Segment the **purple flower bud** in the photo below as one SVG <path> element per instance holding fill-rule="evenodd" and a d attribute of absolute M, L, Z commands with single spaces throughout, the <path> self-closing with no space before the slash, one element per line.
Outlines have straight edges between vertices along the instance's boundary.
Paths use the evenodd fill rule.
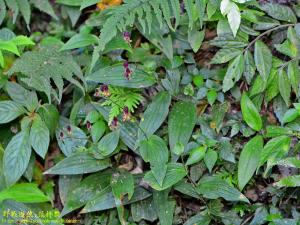
<path fill-rule="evenodd" d="M 88 121 L 87 120 L 86 126 L 89 131 L 91 130 L 91 126 L 92 127 L 90 122 Z"/>
<path fill-rule="evenodd" d="M 70 125 L 69 124 L 66 128 L 68 133 L 71 133 L 72 130 Z"/>
<path fill-rule="evenodd" d="M 126 105 L 123 109 L 123 121 L 126 121 L 130 119 L 130 115 L 129 110 L 127 106 Z"/>
<path fill-rule="evenodd" d="M 116 117 L 114 117 L 110 125 L 112 128 L 116 128 L 118 125 L 118 118 Z"/>
<path fill-rule="evenodd" d="M 132 72 L 133 71 L 129 68 L 126 68 L 124 72 L 124 76 L 128 81 L 130 79 Z"/>
<path fill-rule="evenodd" d="M 107 96 L 111 95 L 110 94 L 109 90 L 108 85 L 104 85 L 106 84 L 100 86 L 101 95 L 102 94 L 107 97 Z"/>
<path fill-rule="evenodd" d="M 61 131 L 59 135 L 60 139 L 63 139 L 64 137 L 64 133 Z"/>
<path fill-rule="evenodd" d="M 127 69 L 129 66 L 128 60 L 127 62 L 126 60 L 123 64 L 124 69 Z"/>
<path fill-rule="evenodd" d="M 126 32 L 123 32 L 123 38 L 126 42 L 130 43 L 132 41 L 130 37 L 130 33 L 128 31 L 124 31 Z"/>

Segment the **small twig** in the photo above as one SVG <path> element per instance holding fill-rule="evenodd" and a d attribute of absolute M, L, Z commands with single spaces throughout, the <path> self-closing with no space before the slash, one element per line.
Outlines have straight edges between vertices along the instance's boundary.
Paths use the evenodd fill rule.
<path fill-rule="evenodd" d="M 241 225 L 244 225 L 255 215 L 253 214 L 251 215 L 242 222 Z"/>
<path fill-rule="evenodd" d="M 271 32 L 281 28 L 293 26 L 295 26 L 295 24 L 282 24 L 284 25 L 279 25 L 264 32 L 259 35 L 249 43 L 245 49 L 244 49 L 242 53 L 246 52 L 254 43 L 265 35 L 270 33 Z"/>

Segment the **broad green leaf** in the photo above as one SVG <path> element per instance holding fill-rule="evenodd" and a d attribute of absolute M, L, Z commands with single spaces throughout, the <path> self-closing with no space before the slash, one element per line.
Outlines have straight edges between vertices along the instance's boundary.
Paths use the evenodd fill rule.
<path fill-rule="evenodd" d="M 15 119 L 26 112 L 24 108 L 18 103 L 11 101 L 8 100 L 4 101 L 0 101 L 0 124 L 8 123 L 9 122 Z"/>
<path fill-rule="evenodd" d="M 30 5 L 28 1 L 29 0 L 16 0 L 17 3 L 19 7 L 19 9 L 28 27 L 29 27 L 30 22 L 31 10 Z"/>
<path fill-rule="evenodd" d="M 294 157 L 290 157 L 283 159 L 276 162 L 276 165 L 280 165 L 282 166 L 289 167 L 300 168 L 300 160 Z"/>
<path fill-rule="evenodd" d="M 91 201 L 87 203 L 85 207 L 82 209 L 80 213 L 87 213 L 97 211 L 107 210 L 108 209 L 115 208 L 116 206 L 115 200 L 113 195 L 110 189 L 106 189 L 96 194 Z M 132 203 L 143 200 L 151 196 L 151 193 L 145 190 L 144 188 L 140 187 L 136 187 L 134 191 L 134 193 L 131 199 L 129 201 L 127 197 L 127 195 L 123 200 L 123 205 L 131 204 Z"/>
<path fill-rule="evenodd" d="M 170 187 L 178 182 L 184 177 L 186 176 L 186 172 L 184 167 L 182 164 L 178 163 L 170 163 L 168 164 L 167 165 L 167 171 L 162 185 L 159 184 L 156 179 L 152 171 L 150 171 L 146 173 L 144 178 L 146 182 L 148 182 L 152 188 L 159 191 L 164 190 Z"/>
<path fill-rule="evenodd" d="M 215 89 L 212 89 L 208 91 L 207 94 L 207 99 L 209 104 L 212 105 L 213 105 L 215 101 L 217 98 L 218 93 L 217 92 Z"/>
<path fill-rule="evenodd" d="M 174 149 L 174 148 L 177 143 L 181 143 L 182 145 L 186 146 L 189 140 L 195 125 L 197 116 L 196 113 L 196 105 L 190 102 L 180 101 L 182 102 L 177 102 L 173 107 L 169 115 L 168 123 L 169 141 L 170 149 Z"/>
<path fill-rule="evenodd" d="M 233 48 L 222 48 L 215 54 L 210 63 L 213 64 L 220 64 L 225 63 L 231 60 L 236 57 L 242 53 L 241 49 Z M 246 64 L 245 65 L 246 67 Z"/>
<path fill-rule="evenodd" d="M 51 200 L 38 188 L 37 184 L 31 183 L 20 183 L 12 186 L 0 192 L 0 203 L 4 200 L 9 199 L 14 200 L 18 202 L 29 203 L 34 203 L 47 202 Z"/>
<path fill-rule="evenodd" d="M 256 41 L 255 44 L 254 59 L 256 67 L 260 75 L 262 76 L 263 80 L 267 81 L 268 78 L 271 70 L 272 64 L 272 56 L 271 52 L 266 44 L 259 40 L 260 41 Z"/>
<path fill-rule="evenodd" d="M 238 179 L 239 189 L 242 190 L 249 181 L 253 175 L 257 168 L 259 164 L 260 154 L 263 148 L 263 140 L 262 136 L 258 135 L 253 138 L 249 141 L 247 143 L 244 147 L 242 151 L 239 159 L 238 168 Z"/>
<path fill-rule="evenodd" d="M 98 42 L 98 37 L 94 35 L 85 33 L 80 33 L 71 37 L 60 49 L 60 51 L 68 50 L 72 49 L 85 47 L 90 45 L 97 44 Z"/>
<path fill-rule="evenodd" d="M 231 89 L 234 85 L 241 77 L 244 70 L 244 59 L 242 54 L 241 54 L 231 61 L 228 67 L 227 71 L 223 80 L 222 90 L 225 92 Z"/>
<path fill-rule="evenodd" d="M 273 3 L 265 3 L 267 4 L 262 4 L 261 8 L 270 16 L 276 19 L 288 22 L 295 23 L 296 23 L 297 19 L 291 8 L 287 6 L 279 4 Z"/>
<path fill-rule="evenodd" d="M 275 137 L 283 135 L 292 135 L 293 133 L 294 132 L 290 129 L 286 127 L 272 126 L 267 126 L 266 131 L 267 131 L 265 135 L 265 137 L 269 138 L 271 137 Z"/>
<path fill-rule="evenodd" d="M 108 191 L 111 191 L 110 186 L 111 172 L 100 172 L 102 173 L 97 173 L 90 175 L 81 181 L 79 185 L 73 188 L 73 189 L 67 196 L 66 202 L 63 209 L 61 213 L 61 216 L 63 216 L 74 210 L 79 208 L 83 206 L 94 199 L 97 193 Z"/>
<path fill-rule="evenodd" d="M 53 174 L 68 175 L 83 174 L 95 172 L 106 169 L 106 168 L 110 166 L 110 164 L 109 160 L 99 160 L 95 158 L 94 158 L 92 154 L 87 152 L 78 152 L 80 153 L 75 153 L 62 160 L 59 162 L 53 167 L 47 170 L 44 174 Z"/>
<path fill-rule="evenodd" d="M 276 165 L 276 162 L 283 158 L 285 156 L 286 156 L 289 150 L 291 141 L 291 138 L 287 136 L 283 135 L 278 137 L 277 137 L 270 140 L 264 147 L 260 157 L 259 166 L 261 166 L 266 162 L 267 162 L 267 166 L 265 171 L 264 173 L 264 177 L 266 177 L 271 168 L 275 165 Z"/>
<path fill-rule="evenodd" d="M 143 88 L 148 87 L 152 85 L 156 82 L 154 76 L 147 73 L 139 69 L 135 68 L 132 69 L 133 72 L 130 79 L 129 80 L 124 77 L 124 67 L 121 65 L 113 65 L 115 66 L 106 67 L 99 70 L 87 76 L 86 80 L 89 81 L 93 81 L 95 82 L 109 84 L 122 87 L 135 88 Z"/>
<path fill-rule="evenodd" d="M 171 150 L 174 154 L 179 155 L 181 155 L 184 151 L 184 145 L 180 143 L 175 143 L 177 144 L 173 147 L 175 148 Z"/>
<path fill-rule="evenodd" d="M 163 185 L 163 181 L 166 175 L 167 169 L 166 163 L 168 162 L 169 154 L 167 146 L 164 140 L 162 139 L 158 136 L 152 135 L 152 136 L 145 140 L 141 141 L 139 151 L 141 155 L 145 162 L 150 162 L 151 167 L 151 171 L 154 176 L 159 184 L 162 186 Z"/>
<path fill-rule="evenodd" d="M 140 123 L 140 128 L 138 132 L 139 141 L 145 139 L 145 134 L 148 136 L 152 135 L 155 131 L 159 128 L 166 118 L 169 112 L 169 108 L 171 101 L 171 97 L 168 92 L 164 91 L 162 91 L 154 97 L 152 101 L 148 106 L 144 113 Z"/>
<path fill-rule="evenodd" d="M 288 65 L 288 70 L 287 72 L 290 83 L 293 89 L 296 94 L 297 95 L 298 95 L 299 85 L 298 85 L 300 82 L 300 74 L 298 66 L 298 61 L 294 62 L 290 62 Z"/>
<path fill-rule="evenodd" d="M 152 199 L 150 198 L 144 200 L 131 204 L 130 211 L 131 211 L 132 219 L 136 222 L 140 222 L 138 221 L 144 220 L 148 221 L 153 222 L 157 219 L 156 207 L 155 207 Z"/>
<path fill-rule="evenodd" d="M 196 215 L 189 218 L 184 224 L 185 225 L 193 225 L 198 224 L 205 225 L 209 225 L 211 221 L 211 217 L 208 214 L 201 212 L 197 214 Z"/>
<path fill-rule="evenodd" d="M 0 39 L 0 50 L 4 50 L 15 54 L 15 55 L 20 56 L 20 54 L 17 47 L 13 42 L 9 41 L 4 41 Z"/>
<path fill-rule="evenodd" d="M 123 171 L 125 172 L 117 172 L 113 174 L 112 175 L 111 182 L 110 182 L 113 194 L 114 194 L 115 198 L 119 200 L 120 201 L 122 200 L 124 196 L 128 194 L 128 197 L 129 201 L 132 197 L 134 192 L 134 179 L 131 173 L 127 172 Z"/>
<path fill-rule="evenodd" d="M 256 107 L 246 93 L 243 93 L 241 100 L 241 107 L 243 118 L 248 125 L 253 129 L 257 131 L 261 130 L 262 128 L 262 120 L 260 115 Z"/>
<path fill-rule="evenodd" d="M 70 124 L 68 120 L 65 118 L 61 117 L 59 121 L 59 124 L 56 130 L 56 137 L 59 147 L 64 154 L 64 155 L 69 156 L 74 152 L 76 152 L 77 148 L 79 147 L 83 147 L 85 146 L 87 142 L 87 138 L 85 132 L 79 128 Z M 69 125 L 71 129 L 70 132 L 66 129 Z"/>
<path fill-rule="evenodd" d="M 186 165 L 191 165 L 196 163 L 202 160 L 204 157 L 206 153 L 206 147 L 202 146 L 200 146 L 196 148 L 191 150 L 191 152 L 189 154 L 188 161 L 187 159 Z"/>
<path fill-rule="evenodd" d="M 229 24 L 234 36 L 235 37 L 239 28 L 241 21 L 241 16 L 239 8 L 235 3 L 231 3 L 231 6 L 229 11 L 227 15 L 228 21 Z"/>
<path fill-rule="evenodd" d="M 33 91 L 29 91 L 25 89 L 25 88 L 18 84 L 13 82 L 7 82 L 6 87 L 7 92 L 13 101 L 20 104 L 21 105 L 25 106 L 28 110 L 32 112 L 33 111 L 37 108 L 39 104 L 37 94 Z"/>
<path fill-rule="evenodd" d="M 284 100 L 287 106 L 290 104 L 291 85 L 287 75 L 286 72 L 282 69 L 279 70 L 278 78 L 278 82 L 279 90 L 280 94 Z"/>
<path fill-rule="evenodd" d="M 117 148 L 119 141 L 120 134 L 118 130 L 111 132 L 103 137 L 100 141 L 98 145 L 98 152 L 99 152 L 101 156 L 108 156 L 113 153 L 116 148 Z"/>
<path fill-rule="evenodd" d="M 80 184 L 82 177 L 82 175 L 60 175 L 58 180 L 58 184 L 59 190 L 58 189 L 60 199 L 63 205 L 65 206 L 66 204 L 67 197 L 71 195 L 71 193 L 70 192 L 74 190 L 74 188 L 78 187 Z"/>
<path fill-rule="evenodd" d="M 29 141 L 29 133 L 26 129 L 26 131 L 22 131 L 15 135 L 10 141 L 6 147 L 3 160 L 4 160 L 4 166 L 3 164 L 4 173 L 6 180 L 6 185 L 11 186 L 16 183 L 23 174 L 25 171 L 29 162 L 31 154 L 31 149 Z"/>
<path fill-rule="evenodd" d="M 174 214 L 176 205 L 176 201 L 168 198 L 169 190 L 166 190 L 162 191 L 154 191 L 153 196 L 153 203 L 155 207 L 157 214 L 158 215 L 160 224 L 168 225 L 172 225 L 173 221 Z"/>
<path fill-rule="evenodd" d="M 235 188 L 231 186 L 225 181 L 218 177 L 210 176 L 201 179 L 197 187 L 197 193 L 202 194 L 205 198 L 212 199 L 216 199 L 221 197 L 228 201 L 242 201 L 248 203 L 249 203 L 248 199 L 241 193 Z"/>
<path fill-rule="evenodd" d="M 218 156 L 217 152 L 210 149 L 209 148 L 204 157 L 204 162 L 210 173 L 211 173 L 214 166 L 218 158 Z"/>
<path fill-rule="evenodd" d="M 50 141 L 50 134 L 48 129 L 46 125 L 41 119 L 39 115 L 36 115 L 33 120 L 33 121 L 30 132 L 30 143 L 35 152 L 43 158 L 45 158 L 46 153 L 47 153 Z"/>
<path fill-rule="evenodd" d="M 104 54 L 112 51 L 119 50 L 125 50 L 129 52 L 132 52 L 132 48 L 130 44 L 131 43 L 126 42 L 123 37 L 119 36 L 118 36 L 114 38 L 109 42 L 107 43 L 104 50 L 103 51 Z"/>
<path fill-rule="evenodd" d="M 288 123 L 293 121 L 298 117 L 299 117 L 300 114 L 299 114 L 298 110 L 294 109 L 290 109 L 286 111 L 283 117 L 282 122 L 283 123 Z"/>
<path fill-rule="evenodd" d="M 203 31 L 192 30 L 188 30 L 188 41 L 193 51 L 196 53 L 199 49 L 200 48 L 204 38 L 205 32 Z"/>
<path fill-rule="evenodd" d="M 19 35 L 11 39 L 11 40 L 15 45 L 20 46 L 31 45 L 35 45 L 35 43 L 28 37 L 21 35 Z"/>
<path fill-rule="evenodd" d="M 275 183 L 275 186 L 280 187 L 299 187 L 300 185 L 300 175 L 292 175 L 294 176 L 289 176 L 285 177 L 279 181 Z"/>

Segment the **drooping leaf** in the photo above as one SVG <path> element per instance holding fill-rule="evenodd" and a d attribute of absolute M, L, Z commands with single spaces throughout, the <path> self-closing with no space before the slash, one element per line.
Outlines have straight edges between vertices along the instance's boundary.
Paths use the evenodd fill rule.
<path fill-rule="evenodd" d="M 44 123 L 39 115 L 36 115 L 33 121 L 30 132 L 30 143 L 33 149 L 43 158 L 45 158 L 49 145 L 50 139 L 50 134 L 48 129 L 45 123 Z"/>
<path fill-rule="evenodd" d="M 241 100 L 241 108 L 243 116 L 243 118 L 248 125 L 253 129 L 257 131 L 261 130 L 262 126 L 262 121 L 258 111 L 256 107 L 246 93 L 243 93 Z"/>
<path fill-rule="evenodd" d="M 26 130 L 20 132 L 13 137 L 10 141 L 6 147 L 3 160 L 4 160 L 4 164 L 3 166 L 6 183 L 9 187 L 16 183 L 23 174 L 25 171 L 29 162 L 31 154 L 31 149 L 29 141 L 29 132 Z"/>
<path fill-rule="evenodd" d="M 272 64 L 272 55 L 267 45 L 263 43 L 263 42 L 259 40 L 260 41 L 256 41 L 255 44 L 254 59 L 256 67 L 260 75 L 262 76 L 263 80 L 267 81 L 268 78 L 271 70 Z"/>
<path fill-rule="evenodd" d="M 8 123 L 9 122 L 15 119 L 26 112 L 24 108 L 18 103 L 11 101 L 7 100 L 5 101 L 1 101 L 0 104 L 0 124 Z"/>
<path fill-rule="evenodd" d="M 99 152 L 101 156 L 109 156 L 115 150 L 117 146 L 119 141 L 119 137 L 120 135 L 118 130 L 116 131 L 114 131 L 104 136 L 100 141 L 98 145 L 98 152 Z"/>
<path fill-rule="evenodd" d="M 241 153 L 238 166 L 238 179 L 239 189 L 242 190 L 251 178 L 253 175 L 259 164 L 260 155 L 263 148 L 263 140 L 262 136 L 258 135 L 253 138 L 249 141 L 247 143 L 244 147 Z"/>
<path fill-rule="evenodd" d="M 73 49 L 78 48 L 80 48 L 95 44 L 99 43 L 98 42 L 98 40 L 97 36 L 91 34 L 81 33 L 80 33 L 73 36 L 60 48 L 60 51 Z"/>
<path fill-rule="evenodd" d="M 20 183 L 12 186 L 0 192 L 0 203 L 4 200 L 9 199 L 14 200 L 18 202 L 29 203 L 35 203 L 46 202 L 50 200 L 38 187 L 37 184 L 31 183 Z"/>

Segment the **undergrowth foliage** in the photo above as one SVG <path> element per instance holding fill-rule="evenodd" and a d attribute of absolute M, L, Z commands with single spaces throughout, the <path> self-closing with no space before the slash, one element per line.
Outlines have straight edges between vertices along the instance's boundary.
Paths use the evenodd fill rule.
<path fill-rule="evenodd" d="M 0 224 L 64 224 L 73 219 L 77 224 L 102 225 L 184 224 L 269 225 L 300 225 L 299 193 L 300 179 L 299 141 L 300 135 L 299 71 L 300 49 L 300 5 L 299 1 L 203 0 L 58 0 L 54 2 L 45 0 L 0 0 L 0 121 Z"/>

